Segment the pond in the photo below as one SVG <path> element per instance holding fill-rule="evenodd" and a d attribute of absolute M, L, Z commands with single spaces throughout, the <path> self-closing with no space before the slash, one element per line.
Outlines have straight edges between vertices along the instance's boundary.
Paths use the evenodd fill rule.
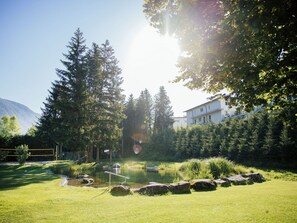
<path fill-rule="evenodd" d="M 97 171 L 92 173 L 88 173 L 90 178 L 94 178 L 94 183 L 88 186 L 95 187 L 105 187 L 109 186 L 109 178 L 111 178 L 111 186 L 118 185 L 124 183 L 133 188 L 140 187 L 146 185 L 150 182 L 155 182 L 167 184 L 178 181 L 182 180 L 181 175 L 177 171 L 171 170 L 147 171 L 143 169 L 128 169 L 130 168 L 125 169 L 121 168 L 122 169 L 117 169 L 107 170 L 113 173 L 121 175 L 130 178 L 125 180 L 125 178 L 109 174 L 104 171 Z M 68 185 L 75 186 L 87 186 L 82 183 L 82 179 L 68 179 Z"/>

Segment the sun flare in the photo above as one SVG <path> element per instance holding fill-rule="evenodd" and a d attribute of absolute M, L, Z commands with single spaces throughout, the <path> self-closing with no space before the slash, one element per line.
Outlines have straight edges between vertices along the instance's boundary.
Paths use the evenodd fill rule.
<path fill-rule="evenodd" d="M 180 52 L 179 46 L 177 40 L 169 36 L 163 36 L 157 33 L 155 29 L 148 26 L 143 28 L 135 38 L 132 44 L 130 49 L 126 72 L 133 80 L 141 88 L 138 90 L 143 90 L 146 88 L 151 89 L 163 85 L 174 79 L 177 74 L 177 70 L 176 65 L 178 57 Z M 158 86 L 156 86 L 156 80 L 158 80 Z"/>

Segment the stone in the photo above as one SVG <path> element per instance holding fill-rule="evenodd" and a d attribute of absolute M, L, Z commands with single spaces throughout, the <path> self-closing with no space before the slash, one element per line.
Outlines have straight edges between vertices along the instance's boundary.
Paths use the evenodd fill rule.
<path fill-rule="evenodd" d="M 171 183 L 169 186 L 169 190 L 174 194 L 186 194 L 191 193 L 190 188 L 191 190 L 191 186 L 190 182 L 186 181 L 182 181 L 175 183 Z"/>
<path fill-rule="evenodd" d="M 215 182 L 209 179 L 197 179 L 199 180 L 195 180 L 191 181 L 191 188 L 192 188 L 196 191 L 208 191 L 215 190 L 217 186 Z"/>
<path fill-rule="evenodd" d="M 222 179 L 224 180 L 228 180 L 234 185 L 244 185 L 251 184 L 254 182 L 252 181 L 248 178 L 244 177 L 241 175 L 234 175 L 236 176 L 232 176 L 225 178 Z"/>
<path fill-rule="evenodd" d="M 122 185 L 117 185 L 119 186 L 114 186 L 111 190 L 111 192 L 110 190 L 111 195 L 116 196 L 125 196 L 131 194 L 131 192 L 130 187 Z"/>
<path fill-rule="evenodd" d="M 159 170 L 160 169 L 156 166 L 152 166 L 152 167 L 147 166 L 146 169 L 147 172 L 158 172 Z"/>
<path fill-rule="evenodd" d="M 157 195 L 163 195 L 169 192 L 169 190 L 168 186 L 164 184 L 154 183 L 155 184 L 150 184 L 137 189 L 134 192 L 144 195 L 152 196 Z"/>
<path fill-rule="evenodd" d="M 78 174 L 76 177 L 76 179 L 88 178 L 90 176 L 86 174 Z"/>
<path fill-rule="evenodd" d="M 90 185 L 88 184 L 93 184 L 94 183 L 94 179 L 90 178 L 83 178 L 82 181 L 82 183 L 86 184 Z"/>
<path fill-rule="evenodd" d="M 231 182 L 230 181 L 226 179 L 225 180 L 219 179 L 217 179 L 213 181 L 216 183 L 216 184 L 221 186 L 222 187 L 227 187 L 231 186 Z"/>
<path fill-rule="evenodd" d="M 243 177 L 248 178 L 252 181 L 257 183 L 261 183 L 265 181 L 265 179 L 262 174 L 258 173 L 248 173 L 246 174 L 241 174 Z"/>

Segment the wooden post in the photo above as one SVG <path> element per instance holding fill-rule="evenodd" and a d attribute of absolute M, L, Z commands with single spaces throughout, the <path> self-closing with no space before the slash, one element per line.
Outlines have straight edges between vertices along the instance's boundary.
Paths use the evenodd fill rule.
<path fill-rule="evenodd" d="M 59 148 L 57 144 L 55 147 L 55 160 L 58 160 L 58 148 Z"/>

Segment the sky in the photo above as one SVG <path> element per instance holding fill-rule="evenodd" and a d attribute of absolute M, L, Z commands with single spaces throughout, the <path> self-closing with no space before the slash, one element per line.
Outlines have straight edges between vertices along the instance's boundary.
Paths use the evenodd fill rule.
<path fill-rule="evenodd" d="M 164 86 L 170 99 L 175 116 L 185 116 L 184 111 L 207 101 L 208 94 L 197 90 L 189 90 L 180 83 L 171 83 L 178 74 L 178 70 L 175 65 L 180 51 L 177 40 L 167 36 L 161 36 L 150 26 L 143 12 L 143 0 L 86 0 L 82 1 L 76 0 L 0 0 L 0 97 L 6 99 L 22 103 L 35 112 L 42 114 L 41 109 L 49 93 L 53 82 L 58 79 L 55 68 L 64 68 L 60 61 L 64 58 L 62 53 L 67 53 L 67 45 L 77 28 L 83 32 L 88 48 L 94 42 L 100 45 L 108 40 L 115 51 L 115 55 L 119 62 L 119 66 L 122 70 L 123 83 L 122 87 L 127 98 L 131 94 L 137 99 L 143 89 L 148 89 L 152 96 L 158 93 L 160 86 Z"/>

